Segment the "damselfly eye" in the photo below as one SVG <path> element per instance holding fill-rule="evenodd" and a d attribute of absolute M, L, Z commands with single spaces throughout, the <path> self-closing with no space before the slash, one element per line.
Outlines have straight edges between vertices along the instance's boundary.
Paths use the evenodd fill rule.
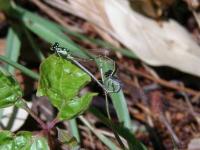
<path fill-rule="evenodd" d="M 104 76 L 105 74 L 105 77 L 109 77 L 112 73 L 114 71 L 111 70 L 107 70 L 109 71 L 105 72 Z"/>
<path fill-rule="evenodd" d="M 56 42 L 52 47 L 53 50 L 56 50 L 58 48 L 59 44 Z"/>
<path fill-rule="evenodd" d="M 62 50 L 67 52 L 71 51 L 67 48 L 63 48 Z"/>
<path fill-rule="evenodd" d="M 56 41 L 53 46 L 56 47 L 60 46 L 59 45 L 58 41 L 57 43 Z"/>
<path fill-rule="evenodd" d="M 57 47 L 58 49 L 59 43 L 57 42 L 55 42 L 53 46 L 52 44 L 51 50 L 56 51 Z"/>

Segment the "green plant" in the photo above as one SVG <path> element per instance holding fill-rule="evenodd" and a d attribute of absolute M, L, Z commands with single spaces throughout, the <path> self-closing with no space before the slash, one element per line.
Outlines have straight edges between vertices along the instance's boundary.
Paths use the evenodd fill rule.
<path fill-rule="evenodd" d="M 39 84 L 37 92 L 37 96 L 47 96 L 53 106 L 54 106 L 58 109 L 58 113 L 56 118 L 49 123 L 45 123 L 32 112 L 27 105 L 25 100 L 22 98 L 23 94 L 17 81 L 8 73 L 2 69 L 0 73 L 0 108 L 8 107 L 14 105 L 18 107 L 26 110 L 38 123 L 42 129 L 40 132 L 34 134 L 31 132 L 26 131 L 17 133 L 16 135 L 8 131 L 0 131 L 0 142 L 2 142 L 1 147 L 9 147 L 9 149 L 18 149 L 22 147 L 26 147 L 28 149 L 38 149 L 40 148 L 45 150 L 50 148 L 50 146 L 52 150 L 52 145 L 47 144 L 53 142 L 49 140 L 52 140 L 50 132 L 52 128 L 54 128 L 57 123 L 64 120 L 68 120 L 74 118 L 84 112 L 88 108 L 93 96 L 97 93 L 87 93 L 80 97 L 76 95 L 78 95 L 79 90 L 87 84 L 91 80 L 89 75 L 83 71 L 75 65 L 68 61 L 62 58 L 55 55 L 51 55 L 43 61 L 40 67 L 40 73 Z M 121 126 L 114 125 L 111 121 L 107 120 L 100 114 L 100 118 L 102 118 L 108 127 L 112 128 L 115 133 L 122 135 L 126 140 L 126 135 L 128 135 L 127 138 L 130 148 L 134 146 L 133 145 L 139 149 L 146 149 L 136 140 L 135 140 L 134 136 L 130 134 L 128 130 Z M 67 138 L 66 137 L 67 135 L 65 131 L 58 129 L 59 135 L 62 136 L 57 138 L 63 143 L 68 143 L 66 144 L 74 143 L 74 138 Z M 116 149 L 116 146 L 107 140 L 104 141 L 105 137 L 96 133 L 99 137 L 106 145 L 112 149 Z M 93 113 L 98 116 L 100 113 L 93 110 Z M 63 141 L 63 134 L 64 136 L 67 141 Z M 129 142 L 132 136 L 133 143 Z M 90 129 L 92 127 L 89 125 Z M 86 122 L 85 120 L 82 121 Z M 88 123 L 85 124 L 88 125 Z"/>
<path fill-rule="evenodd" d="M 16 80 L 12 78 L 9 74 L 4 71 L 0 71 L 0 108 L 5 108 L 14 105 L 27 111 L 40 125 L 42 129 L 43 136 L 41 136 L 41 141 L 36 141 L 32 138 L 36 138 L 39 134 L 34 135 L 30 132 L 20 133 L 14 136 L 9 132 L 9 136 L 5 138 L 5 134 L 9 131 L 5 131 L 0 132 L 0 139 L 8 138 L 10 140 L 4 143 L 4 142 L 0 140 L 0 142 L 3 142 L 1 145 L 6 145 L 11 148 L 14 146 L 18 150 L 18 138 L 23 138 L 23 142 L 22 145 L 28 148 L 34 147 L 35 142 L 41 142 L 46 146 L 42 149 L 46 149 L 48 147 L 45 137 L 51 136 L 50 131 L 57 123 L 64 120 L 68 120 L 74 118 L 84 112 L 88 108 L 93 96 L 97 93 L 87 93 L 80 97 L 78 94 L 79 90 L 83 87 L 90 81 L 90 77 L 84 72 L 69 61 L 63 59 L 54 55 L 47 57 L 43 62 L 40 67 L 40 78 L 37 93 L 38 96 L 47 96 L 53 106 L 55 106 L 58 110 L 58 114 L 56 118 L 51 122 L 46 124 L 31 111 L 28 107 L 25 100 L 23 99 L 23 95 L 19 85 Z M 30 145 L 30 140 L 34 142 Z M 35 149 L 38 149 L 37 144 Z"/>
<path fill-rule="evenodd" d="M 79 90 L 87 84 L 91 80 L 89 76 L 79 68 L 71 63 L 72 62 L 53 55 L 45 59 L 40 50 L 40 46 L 35 41 L 35 35 L 48 43 L 53 43 L 57 40 L 61 45 L 70 49 L 72 54 L 79 57 L 87 59 L 93 56 L 84 51 L 82 47 L 71 40 L 69 36 L 65 32 L 82 40 L 86 40 L 91 42 L 95 42 L 100 45 L 108 45 L 114 49 L 112 46 L 102 41 L 91 39 L 79 33 L 70 32 L 66 29 L 55 23 L 45 19 L 19 6 L 8 0 L 0 0 L 0 2 L 5 4 L 0 6 L 0 10 L 3 10 L 7 16 L 9 20 L 12 20 L 8 35 L 7 41 L 6 56 L 0 56 L 0 60 L 8 64 L 6 67 L 12 75 L 14 70 L 18 69 L 26 75 L 36 80 L 39 80 L 39 86 L 37 92 L 37 96 L 47 96 L 54 107 L 55 106 L 58 110 L 58 116 L 51 122 L 46 124 L 39 118 L 27 107 L 26 102 L 22 97 L 23 95 L 18 83 L 7 73 L 5 71 L 1 71 L 1 77 L 2 83 L 6 80 L 9 84 L 3 85 L 8 88 L 0 91 L 0 100 L 2 104 L 1 108 L 13 105 L 26 110 L 40 125 L 42 129 L 39 133 L 43 134 L 34 134 L 31 132 L 20 132 L 15 135 L 9 131 L 2 131 L 0 134 L 0 140 L 7 141 L 1 145 L 7 144 L 9 148 L 18 145 L 18 139 L 23 139 L 21 143 L 28 149 L 40 149 L 38 146 L 43 145 L 41 149 L 46 149 L 50 148 L 47 141 L 51 129 L 60 121 L 69 120 L 73 137 L 69 138 L 65 132 L 59 129 L 58 128 L 59 135 L 62 135 L 62 139 L 58 137 L 62 143 L 67 144 L 74 143 L 74 138 L 80 143 L 80 139 L 75 118 L 85 111 L 88 107 L 93 97 L 97 93 L 87 93 L 81 97 L 77 96 Z M 23 44 L 23 39 L 20 38 L 19 32 L 23 32 L 27 38 L 34 52 L 39 59 L 39 60 L 45 60 L 41 63 L 40 70 L 40 75 L 17 63 L 20 52 L 21 45 Z M 127 128 L 126 131 L 131 133 L 131 123 L 125 98 L 122 89 L 116 93 L 107 93 L 111 98 L 116 111 L 118 118 L 121 123 L 120 127 Z M 110 149 L 114 150 L 119 148 L 118 146 L 102 134 L 95 131 L 95 129 L 82 117 L 79 119 Z M 113 69 L 110 62 L 108 62 L 103 59 L 94 59 L 103 77 L 108 71 Z M 107 125 L 117 134 L 119 134 L 116 126 L 111 122 Z M 133 134 L 128 134 L 127 138 L 122 135 L 127 141 L 131 137 L 135 142 L 141 144 L 135 139 Z M 134 55 L 122 50 L 118 51 L 127 56 L 134 57 Z M 110 88 L 107 82 L 108 80 L 103 80 L 104 86 Z M 73 74 L 65 74 L 66 69 Z M 75 75 L 81 74 L 84 75 L 80 78 Z M 139 146 L 138 149 L 144 149 L 143 147 Z M 7 90 L 13 87 L 13 91 Z M 5 136 L 8 132 L 9 136 Z M 5 92 L 8 92 L 6 96 Z M 92 110 L 91 112 L 95 114 Z"/>

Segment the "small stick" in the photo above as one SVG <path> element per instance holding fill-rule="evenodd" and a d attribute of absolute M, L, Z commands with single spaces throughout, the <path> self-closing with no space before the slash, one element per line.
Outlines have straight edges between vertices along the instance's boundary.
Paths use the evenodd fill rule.
<path fill-rule="evenodd" d="M 125 68 L 134 74 L 134 75 L 141 76 L 157 83 L 163 86 L 179 91 L 185 92 L 194 96 L 199 96 L 200 94 L 200 92 L 198 91 L 193 90 L 189 88 L 184 87 L 176 85 L 177 84 L 170 83 L 167 81 L 162 79 L 156 78 L 155 78 L 152 76 L 144 73 L 140 71 L 135 69 L 135 68 L 125 65 L 124 66 L 120 66 L 124 68 L 125 67 L 127 67 Z"/>

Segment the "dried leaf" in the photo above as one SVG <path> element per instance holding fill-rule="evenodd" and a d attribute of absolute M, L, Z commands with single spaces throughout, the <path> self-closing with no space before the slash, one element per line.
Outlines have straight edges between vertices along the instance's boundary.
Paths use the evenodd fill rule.
<path fill-rule="evenodd" d="M 104 1 L 105 6 L 108 17 L 112 26 L 115 31 L 115 37 L 125 45 L 136 53 L 142 60 L 151 65 L 155 65 L 156 66 L 160 65 L 169 66 L 180 70 L 189 73 L 200 76 L 200 70 L 196 69 L 199 65 L 200 61 L 200 48 L 188 32 L 183 27 L 173 20 L 170 20 L 166 22 L 162 22 L 161 25 L 155 21 L 149 18 L 143 16 L 137 13 L 130 8 L 128 1 L 124 0 L 111 0 L 109 1 Z"/>

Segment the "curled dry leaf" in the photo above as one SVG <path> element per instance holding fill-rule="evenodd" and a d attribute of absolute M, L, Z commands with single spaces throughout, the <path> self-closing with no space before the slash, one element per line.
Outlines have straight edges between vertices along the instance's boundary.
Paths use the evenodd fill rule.
<path fill-rule="evenodd" d="M 146 17 L 142 15 L 131 9 L 128 0 L 98 0 L 100 1 L 92 0 L 68 0 L 68 2 L 61 0 L 55 0 L 51 1 L 46 0 L 46 2 L 51 3 L 58 8 L 64 9 L 62 8 L 64 7 L 66 11 L 85 19 L 93 23 L 111 35 L 119 41 L 124 45 L 130 49 L 141 59 L 145 62 L 151 65 L 158 66 L 169 66 L 188 73 L 195 75 L 200 76 L 200 70 L 197 69 L 200 63 L 200 48 L 188 31 L 174 20 L 163 21 L 161 24 L 154 20 Z"/>

